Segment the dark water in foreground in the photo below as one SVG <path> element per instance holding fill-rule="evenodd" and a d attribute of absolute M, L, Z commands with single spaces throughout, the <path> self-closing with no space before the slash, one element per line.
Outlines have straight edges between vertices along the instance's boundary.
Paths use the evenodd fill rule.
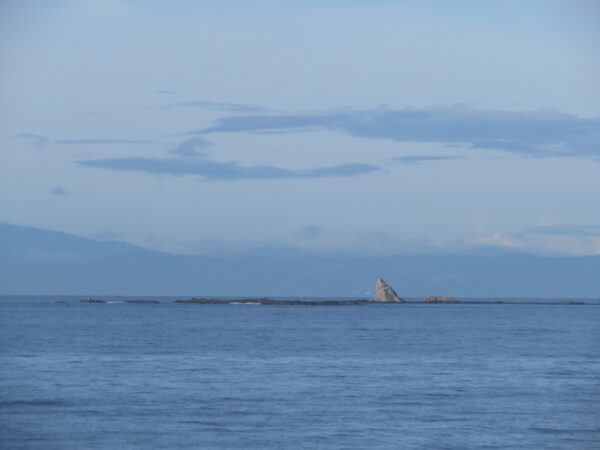
<path fill-rule="evenodd" d="M 600 449 L 600 306 L 504 305 L 376 305 L 329 307 L 298 307 L 238 305 L 209 305 L 51 304 L 43 300 L 7 298 L 0 299 L 0 449 L 155 449 L 197 448 L 276 449 L 415 449 Z"/>

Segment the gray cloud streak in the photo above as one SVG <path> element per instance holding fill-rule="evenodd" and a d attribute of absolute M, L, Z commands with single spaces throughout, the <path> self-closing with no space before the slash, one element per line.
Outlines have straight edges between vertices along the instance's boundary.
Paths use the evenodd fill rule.
<path fill-rule="evenodd" d="M 9 137 L 24 140 L 30 141 L 33 147 L 41 147 L 48 144 L 51 140 L 46 136 L 40 135 L 32 133 L 23 132 Z"/>
<path fill-rule="evenodd" d="M 243 113 L 260 112 L 267 112 L 267 108 L 261 106 L 235 103 L 217 102 L 202 100 L 193 100 L 191 101 L 186 101 L 176 102 L 160 105 L 163 108 L 202 108 L 214 110 Z"/>
<path fill-rule="evenodd" d="M 200 137 L 195 137 L 186 140 L 178 144 L 172 151 L 172 153 L 181 156 L 205 156 L 201 153 L 197 151 L 200 149 L 208 148 L 213 145 L 211 141 Z"/>
<path fill-rule="evenodd" d="M 126 145 L 130 144 L 134 145 L 141 144 L 154 144 L 159 142 L 151 140 L 119 139 L 108 138 L 86 139 L 52 139 L 47 136 L 24 132 L 9 137 L 30 141 L 34 147 L 41 147 L 57 145 Z"/>
<path fill-rule="evenodd" d="M 414 165 L 419 164 L 425 162 L 430 162 L 450 160 L 464 159 L 456 156 L 446 156 L 426 155 L 422 156 L 414 155 L 409 156 L 405 156 L 393 158 L 392 157 L 391 161 L 396 162 L 407 165 Z"/>
<path fill-rule="evenodd" d="M 561 236 L 595 237 L 600 237 L 600 225 L 591 225 L 569 224 L 564 224 L 560 225 L 547 225 L 531 227 L 520 234 L 527 235 Z"/>
<path fill-rule="evenodd" d="M 203 158 L 189 157 L 155 158 L 133 157 L 126 158 L 112 158 L 76 161 L 78 164 L 89 167 L 121 171 L 129 171 L 156 174 L 181 175 L 195 175 L 202 176 L 205 181 L 265 180 L 272 179 L 302 179 L 340 177 L 352 177 L 381 171 L 379 168 L 371 165 L 354 163 L 296 171 L 273 166 L 262 165 L 252 166 L 243 166 L 236 162 L 219 162 Z"/>
<path fill-rule="evenodd" d="M 45 145 L 107 145 L 130 144 L 152 144 L 157 143 L 157 141 L 145 140 L 117 139 L 62 139 L 60 140 L 48 141 L 50 143 Z"/>
<path fill-rule="evenodd" d="M 327 130 L 363 138 L 390 140 L 400 142 L 438 142 L 450 145 L 463 145 L 477 149 L 491 149 L 538 157 L 563 156 L 600 156 L 600 118 L 585 118 L 549 110 L 514 112 L 489 110 L 483 111 L 464 106 L 452 106 L 420 109 L 412 108 L 396 109 L 384 108 L 311 114 L 268 114 L 238 115 L 221 118 L 211 127 L 193 131 L 188 134 L 202 134 L 232 132 L 271 133 L 285 133 Z"/>

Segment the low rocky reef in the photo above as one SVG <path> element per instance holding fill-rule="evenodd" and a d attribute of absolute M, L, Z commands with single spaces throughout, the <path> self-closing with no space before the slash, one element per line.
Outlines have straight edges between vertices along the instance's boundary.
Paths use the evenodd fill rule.
<path fill-rule="evenodd" d="M 437 303 L 452 304 L 461 303 L 460 301 L 454 298 L 441 296 L 429 296 L 422 299 L 421 303 Z"/>
<path fill-rule="evenodd" d="M 461 304 L 474 305 L 600 305 L 600 303 L 590 303 L 581 301 L 567 300 L 554 301 L 548 300 L 549 301 L 539 300 L 524 300 L 520 301 L 516 300 L 465 300 L 457 302 Z"/>
<path fill-rule="evenodd" d="M 327 300 L 321 301 L 287 300 L 278 300 L 266 298 L 253 298 L 228 300 L 211 298 L 191 298 L 193 299 L 179 300 L 174 301 L 174 303 L 183 304 L 223 305 L 268 305 L 291 306 L 332 306 L 355 305 L 361 305 L 370 303 L 370 300 Z"/>
<path fill-rule="evenodd" d="M 85 304 L 104 304 L 108 302 L 106 301 L 101 299 L 97 299 L 88 297 L 88 298 L 80 300 L 80 303 Z"/>
<path fill-rule="evenodd" d="M 144 299 L 133 299 L 129 300 L 124 300 L 124 303 L 133 304 L 160 304 L 160 301 L 156 300 Z"/>
<path fill-rule="evenodd" d="M 373 300 L 362 299 L 340 300 L 324 300 L 320 301 L 312 300 L 283 300 L 264 298 L 226 299 L 216 298 L 195 298 L 173 301 L 172 304 L 193 305 L 260 305 L 283 306 L 336 306 L 359 305 L 404 305 L 437 304 L 482 305 L 600 305 L 600 304 L 580 301 L 553 301 L 533 300 L 529 301 L 525 300 L 521 301 L 503 300 L 459 300 L 447 297 L 432 296 L 425 298 L 419 302 L 413 301 L 391 302 L 384 302 Z M 111 302 L 99 299 L 81 299 L 80 303 L 87 304 L 125 303 L 132 304 L 161 304 L 156 300 L 128 300 L 117 302 Z M 56 304 L 63 304 L 69 302 L 50 302 Z"/>
<path fill-rule="evenodd" d="M 160 301 L 156 300 L 144 299 L 129 299 L 121 301 L 115 303 L 141 304 L 160 304 Z M 110 302 L 105 300 L 93 298 L 88 297 L 79 301 L 79 303 L 86 304 L 105 304 Z M 62 303 L 66 303 L 63 300 Z M 53 303 L 58 303 L 57 301 Z"/>
<path fill-rule="evenodd" d="M 595 304 L 577 301 L 511 300 L 459 300 L 455 298 L 435 295 L 425 297 L 419 302 L 408 302 L 399 296 L 394 289 L 381 278 L 377 278 L 375 286 L 375 296 L 371 299 L 327 300 L 318 301 L 314 300 L 271 299 L 266 297 L 231 299 L 205 297 L 176 300 L 172 303 L 179 304 L 216 305 L 262 305 L 285 306 L 333 306 L 383 304 L 453 304 L 476 305 L 495 305 L 499 304 L 522 305 L 591 305 Z M 105 300 L 88 297 L 79 301 L 80 303 L 89 304 L 119 303 L 140 304 L 159 304 L 159 300 L 149 299 L 130 299 L 117 302 L 109 302 Z M 65 303 L 62 301 L 56 301 L 52 303 Z"/>
<path fill-rule="evenodd" d="M 459 300 L 447 297 L 433 296 L 433 298 L 427 297 L 419 302 L 410 301 L 394 302 L 384 302 L 373 300 L 360 299 L 356 300 L 326 300 L 320 301 L 298 300 L 280 300 L 265 298 L 229 299 L 205 298 L 196 298 L 181 300 L 176 300 L 172 303 L 179 304 L 212 305 L 260 305 L 283 306 L 334 306 L 357 305 L 393 305 L 446 304 L 477 305 L 589 305 L 594 304 L 577 301 L 519 301 L 501 300 L 495 301 Z"/>

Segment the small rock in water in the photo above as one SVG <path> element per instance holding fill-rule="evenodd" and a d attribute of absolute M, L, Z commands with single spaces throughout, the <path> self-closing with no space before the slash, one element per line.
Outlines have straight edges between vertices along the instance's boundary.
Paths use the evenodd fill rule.
<path fill-rule="evenodd" d="M 125 300 L 125 303 L 134 304 L 160 304 L 160 301 L 156 300 L 144 299 L 132 299 L 128 300 Z"/>
<path fill-rule="evenodd" d="M 440 303 L 451 304 L 460 303 L 459 300 L 450 297 L 438 296 L 430 296 L 423 298 L 422 302 L 425 303 Z"/>
<path fill-rule="evenodd" d="M 103 304 L 107 302 L 105 301 L 100 299 L 96 299 L 88 297 L 88 298 L 80 300 L 80 303 L 89 304 Z"/>

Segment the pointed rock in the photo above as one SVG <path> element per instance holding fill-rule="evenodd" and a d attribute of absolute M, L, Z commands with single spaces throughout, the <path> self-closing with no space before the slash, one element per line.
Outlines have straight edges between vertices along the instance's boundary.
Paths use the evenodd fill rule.
<path fill-rule="evenodd" d="M 405 303 L 405 300 L 398 296 L 394 289 L 385 282 L 382 278 L 378 278 L 376 282 L 375 289 L 375 296 L 373 300 L 374 302 L 395 303 Z"/>

